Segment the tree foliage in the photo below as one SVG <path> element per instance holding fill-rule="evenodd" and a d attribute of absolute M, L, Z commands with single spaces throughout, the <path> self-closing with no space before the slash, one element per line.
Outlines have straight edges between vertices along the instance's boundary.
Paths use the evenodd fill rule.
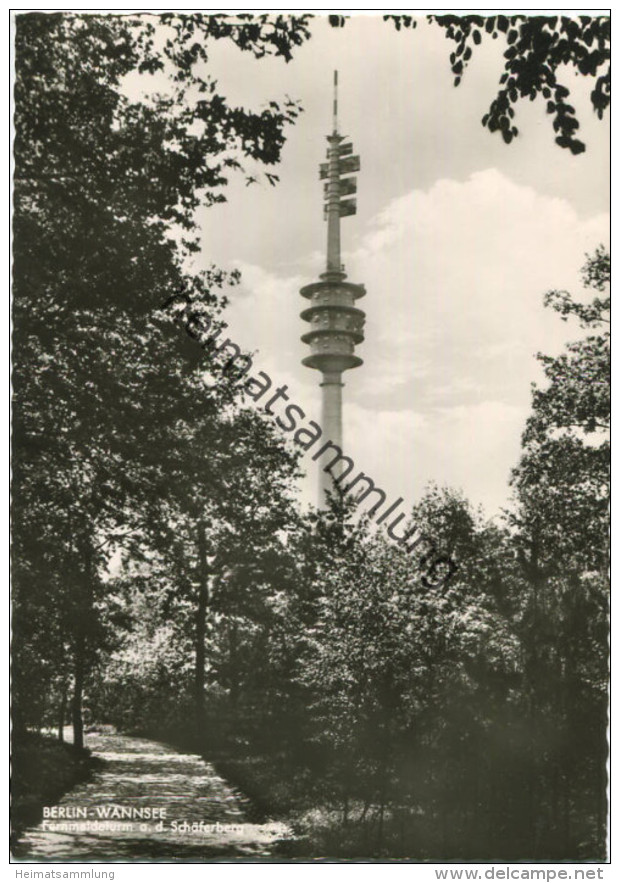
<path fill-rule="evenodd" d="M 520 99 L 534 100 L 540 96 L 546 101 L 546 109 L 551 118 L 556 144 L 576 154 L 583 152 L 587 146 L 576 136 L 580 126 L 575 109 L 569 102 L 570 90 L 562 80 L 571 68 L 580 75 L 596 78 L 590 97 L 593 109 L 600 120 L 609 106 L 611 93 L 610 48 L 611 29 L 609 17 L 584 15 L 574 16 L 518 15 L 428 15 L 429 21 L 444 29 L 446 38 L 457 44 L 449 57 L 455 85 L 459 85 L 466 69 L 478 46 L 487 38 L 505 40 L 504 69 L 500 77 L 498 91 L 481 123 L 491 132 L 500 132 L 507 145 L 519 134 L 515 121 L 515 107 Z M 397 29 L 416 27 L 416 21 L 411 16 L 387 15 L 385 19 L 391 21 Z"/>
<path fill-rule="evenodd" d="M 190 292 L 193 300 L 215 316 L 225 302 L 219 290 L 229 279 L 218 269 L 189 273 L 184 258 L 196 248 L 192 236 L 197 205 L 221 202 L 228 173 L 242 170 L 246 161 L 269 167 L 279 160 L 285 125 L 294 121 L 299 109 L 290 99 L 256 110 L 228 106 L 204 68 L 210 39 L 231 39 L 241 50 L 290 58 L 291 48 L 307 37 L 305 17 L 242 16 L 239 20 L 170 14 L 157 23 L 151 17 L 31 13 L 17 16 L 15 110 L 14 376 L 15 690 L 15 725 L 38 723 L 51 697 L 47 685 L 53 671 L 62 695 L 71 687 L 76 742 L 81 742 L 82 695 L 89 668 L 104 648 L 105 563 L 123 535 L 143 529 L 144 501 L 161 491 L 168 470 L 184 453 L 183 420 L 206 421 L 211 430 L 207 444 L 218 450 L 218 415 L 232 400 L 231 385 L 205 383 L 199 351 L 158 308 L 172 293 Z M 168 93 L 148 94 L 154 73 L 168 83 Z M 126 78 L 138 76 L 137 98 L 127 97 Z M 27 700 L 34 686 L 41 687 L 33 702 Z"/>
<path fill-rule="evenodd" d="M 610 265 L 609 254 L 601 247 L 587 261 L 583 269 L 584 285 L 599 293 L 585 302 L 577 301 L 566 292 L 552 291 L 546 294 L 544 302 L 558 312 L 564 321 L 575 316 L 584 332 L 578 340 L 567 344 L 565 351 L 554 357 L 538 354 L 548 384 L 543 388 L 533 387 L 533 413 L 528 419 L 523 437 L 524 453 L 512 479 L 522 507 L 528 513 L 527 522 L 546 539 L 539 545 L 551 568 L 574 566 L 576 570 L 591 569 L 604 575 L 608 558 L 607 526 L 609 498 L 610 357 L 609 298 Z"/>
<path fill-rule="evenodd" d="M 551 820 L 556 841 L 569 843 L 586 835 L 597 850 L 603 850 L 606 811 L 607 635 L 609 576 L 609 418 L 610 392 L 608 319 L 610 303 L 605 289 L 609 282 L 609 254 L 601 247 L 587 261 L 583 271 L 584 284 L 600 293 L 582 303 L 565 292 L 549 291 L 544 300 L 566 320 L 575 316 L 585 333 L 557 357 L 539 355 L 548 383 L 545 388 L 533 388 L 533 407 L 523 437 L 523 453 L 512 479 L 518 505 L 512 519 L 517 559 L 524 584 L 519 625 L 533 730 L 540 745 L 541 770 L 537 786 L 564 804 L 565 813 Z M 595 826 L 587 835 L 574 807 L 587 807 Z"/>

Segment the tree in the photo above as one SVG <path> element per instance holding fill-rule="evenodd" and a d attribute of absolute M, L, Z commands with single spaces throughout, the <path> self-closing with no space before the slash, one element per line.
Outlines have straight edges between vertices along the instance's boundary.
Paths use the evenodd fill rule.
<path fill-rule="evenodd" d="M 246 622 L 261 624 L 270 587 L 277 578 L 279 561 L 283 556 L 283 538 L 295 519 L 291 493 L 298 454 L 285 448 L 272 425 L 251 411 L 243 409 L 236 412 L 176 423 L 172 433 L 183 456 L 173 463 L 168 461 L 161 478 L 166 490 L 145 500 L 147 541 L 160 562 L 159 572 L 169 586 L 166 605 L 169 617 L 184 636 L 190 635 L 193 649 L 194 732 L 204 731 L 207 668 L 211 677 L 218 666 L 227 672 L 219 681 L 235 705 L 244 675 L 244 653 L 241 647 Z M 216 628 L 229 639 L 217 641 L 216 657 L 206 658 L 207 631 Z"/>
<path fill-rule="evenodd" d="M 73 714 L 76 743 L 80 744 L 82 693 L 87 670 L 100 644 L 101 573 L 111 542 L 135 524 L 140 504 L 170 456 L 170 436 L 158 430 L 197 410 L 212 414 L 232 398 L 224 384 L 210 393 L 200 376 L 200 351 L 157 310 L 172 292 L 186 292 L 215 315 L 224 303 L 218 292 L 226 277 L 217 270 L 192 275 L 185 270 L 184 257 L 196 249 L 192 234 L 196 206 L 222 201 L 227 172 L 241 170 L 244 162 L 272 165 L 279 159 L 285 124 L 294 122 L 299 107 L 287 99 L 282 108 L 275 100 L 258 112 L 228 106 L 205 71 L 207 41 L 224 37 L 257 57 L 269 54 L 290 58 L 292 48 L 307 37 L 305 17 L 163 15 L 156 28 L 149 17 L 33 13 L 18 16 L 16 34 L 14 337 L 15 432 L 14 436 L 15 644 L 16 724 L 39 723 L 49 675 L 67 655 L 72 658 Z M 129 100 L 122 87 L 127 75 L 141 76 L 146 90 L 154 71 L 168 75 L 169 94 Z M 28 683 L 41 684 L 41 707 L 27 707 Z"/>
<path fill-rule="evenodd" d="M 546 388 L 533 387 L 533 409 L 523 436 L 524 455 L 512 478 L 521 504 L 539 515 L 534 521 L 547 536 L 547 555 L 550 567 L 571 567 L 581 571 L 590 570 L 605 574 L 608 562 L 609 447 L 610 407 L 610 343 L 609 322 L 610 298 L 607 289 L 610 279 L 610 255 L 601 247 L 587 261 L 582 271 L 585 286 L 600 293 L 585 303 L 574 300 L 567 292 L 551 291 L 546 294 L 544 302 L 559 313 L 564 321 L 576 316 L 582 329 L 588 333 L 566 346 L 566 351 L 555 357 L 538 354 L 548 382 Z"/>
<path fill-rule="evenodd" d="M 143 500 L 142 534 L 125 543 L 121 587 L 130 611 L 130 627 L 114 657 L 98 671 L 106 687 L 92 686 L 98 711 L 114 723 L 138 727 L 203 749 L 205 737 L 238 740 L 248 727 L 249 717 L 253 734 L 274 712 L 273 704 L 266 707 L 265 647 L 274 617 L 272 611 L 290 555 L 285 543 L 297 520 L 291 493 L 298 452 L 284 449 L 274 425 L 250 410 L 229 410 L 223 414 L 180 422 L 166 432 L 176 440 L 175 459 L 166 461 L 160 475 L 160 489 Z M 147 629 L 133 620 L 150 603 Z M 146 696 L 139 709 L 131 709 L 131 702 L 142 690 Z M 140 654 L 151 657 L 148 662 L 128 671 Z M 160 703 L 152 700 L 156 683 Z"/>
<path fill-rule="evenodd" d="M 584 285 L 600 293 L 581 303 L 565 292 L 550 291 L 544 298 L 565 320 L 576 316 L 585 334 L 557 357 L 539 355 L 549 385 L 533 389 L 533 409 L 523 436 L 524 452 L 512 478 L 518 508 L 511 519 L 517 556 L 525 586 L 518 625 L 524 656 L 528 713 L 541 767 L 537 780 L 540 811 L 546 813 L 547 842 L 559 858 L 577 855 L 585 842 L 588 857 L 605 856 L 606 713 L 607 701 L 607 614 L 609 583 L 609 373 L 610 339 L 608 326 L 610 302 L 605 290 L 609 282 L 609 254 L 601 247 L 587 261 L 583 271 Z"/>
<path fill-rule="evenodd" d="M 423 858 L 486 855 L 494 831 L 488 832 L 478 806 L 493 800 L 492 783 L 501 765 L 489 764 L 488 757 L 510 691 L 518 658 L 518 644 L 510 621 L 494 601 L 503 587 L 494 585 L 499 569 L 495 560 L 503 550 L 494 537 L 495 531 L 457 493 L 431 488 L 413 512 L 412 520 L 431 533 L 441 549 L 448 543 L 460 565 L 449 586 L 427 587 L 417 560 L 391 543 L 336 511 L 320 518 L 314 533 L 315 570 L 311 604 L 305 601 L 295 678 L 305 687 L 308 712 L 304 741 L 323 747 L 324 763 L 315 769 L 314 779 L 322 784 L 322 800 L 341 807 L 340 825 L 320 848 L 331 854 L 416 855 Z"/>

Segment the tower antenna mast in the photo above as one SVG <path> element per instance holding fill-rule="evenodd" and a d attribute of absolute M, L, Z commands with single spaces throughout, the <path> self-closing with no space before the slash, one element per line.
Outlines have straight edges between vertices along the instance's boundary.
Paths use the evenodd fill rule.
<path fill-rule="evenodd" d="M 334 72 L 334 87 L 333 110 L 333 134 L 337 134 L 338 130 L 338 72 L 336 69 Z"/>
<path fill-rule="evenodd" d="M 360 158 L 353 155 L 353 146 L 338 131 L 338 72 L 334 70 L 333 125 L 332 135 L 328 135 L 327 162 L 320 165 L 320 179 L 326 181 L 324 188 L 324 216 L 327 221 L 327 254 L 326 271 L 320 275 L 320 281 L 302 287 L 301 294 L 311 302 L 300 317 L 310 324 L 310 330 L 302 336 L 302 341 L 310 345 L 311 354 L 303 359 L 301 363 L 322 372 L 322 441 L 333 446 L 325 455 L 327 466 L 320 462 L 319 505 L 324 506 L 328 497 L 346 476 L 332 448 L 337 447 L 342 454 L 342 371 L 362 365 L 362 359 L 354 353 L 355 346 L 363 341 L 364 312 L 355 305 L 355 301 L 365 295 L 365 286 L 348 282 L 341 260 L 340 233 L 340 218 L 356 214 L 356 178 L 348 176 L 360 169 Z"/>

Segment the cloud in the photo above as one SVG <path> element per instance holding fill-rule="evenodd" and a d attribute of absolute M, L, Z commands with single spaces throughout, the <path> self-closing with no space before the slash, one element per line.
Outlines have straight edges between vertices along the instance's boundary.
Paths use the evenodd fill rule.
<path fill-rule="evenodd" d="M 543 293 L 550 288 L 566 288 L 580 292 L 579 270 L 587 254 L 607 237 L 609 222 L 607 214 L 582 220 L 567 201 L 538 194 L 532 188 L 516 184 L 494 168 L 472 174 L 466 181 L 439 180 L 427 191 L 415 190 L 391 202 L 380 212 L 345 259 L 353 278 L 363 280 L 369 292 L 363 303 L 368 315 L 368 331 L 363 353 L 375 387 L 383 373 L 393 379 L 383 387 L 384 397 L 400 383 L 400 378 L 421 377 L 417 366 L 424 365 L 424 379 L 410 392 L 431 402 L 437 387 L 445 388 L 454 376 L 468 380 L 470 389 L 487 399 L 491 383 L 493 396 L 501 399 L 516 382 L 522 395 L 529 395 L 529 378 L 537 373 L 531 356 L 539 350 L 558 351 L 571 331 L 542 302 Z M 402 388 L 388 405 L 405 405 Z"/>

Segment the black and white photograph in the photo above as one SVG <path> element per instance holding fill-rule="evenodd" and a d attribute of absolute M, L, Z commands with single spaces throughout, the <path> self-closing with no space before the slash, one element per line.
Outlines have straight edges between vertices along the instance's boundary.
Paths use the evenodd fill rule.
<path fill-rule="evenodd" d="M 609 861 L 610 329 L 610 10 L 12 10 L 11 14 L 11 864 L 387 863 L 479 866 L 473 879 L 501 879 L 507 862 L 526 880 L 533 862 L 566 869 L 567 879 L 601 879 Z M 455 878 L 441 869 L 423 880 Z"/>

